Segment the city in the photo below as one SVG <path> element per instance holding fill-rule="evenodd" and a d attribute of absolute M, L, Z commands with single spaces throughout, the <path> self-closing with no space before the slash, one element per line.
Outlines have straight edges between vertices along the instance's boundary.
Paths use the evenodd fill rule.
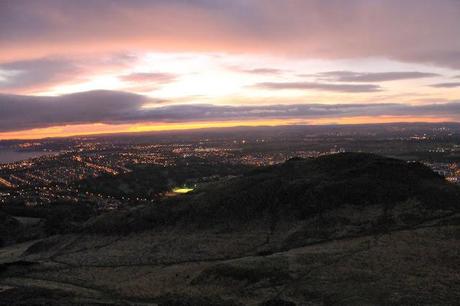
<path fill-rule="evenodd" d="M 400 158 L 410 162 L 422 162 L 450 182 L 460 184 L 460 125 L 421 126 L 410 131 L 403 125 L 398 127 L 381 126 L 359 126 L 338 131 L 333 127 L 312 128 L 302 127 L 245 129 L 234 131 L 198 131 L 194 133 L 176 134 L 173 141 L 169 135 L 157 134 L 130 137 L 122 136 L 73 138 L 48 140 L 44 141 L 7 143 L 9 149 L 33 151 L 41 150 L 44 155 L 36 158 L 10 163 L 0 164 L 0 203 L 23 202 L 28 206 L 49 204 L 55 202 L 87 202 L 92 203 L 101 210 L 115 209 L 127 204 L 155 202 L 159 196 L 178 186 L 174 184 L 194 184 L 204 178 L 191 176 L 178 182 L 170 179 L 169 183 L 149 193 L 142 192 L 138 193 L 90 190 L 83 182 L 100 177 L 115 176 L 124 176 L 140 168 L 150 167 L 153 175 L 162 168 L 166 169 L 196 164 L 203 164 L 208 166 L 224 164 L 239 165 L 248 169 L 281 163 L 292 158 L 314 158 L 320 156 L 344 152 L 370 152 Z M 217 180 L 229 174 L 216 172 L 211 174 L 206 180 Z"/>

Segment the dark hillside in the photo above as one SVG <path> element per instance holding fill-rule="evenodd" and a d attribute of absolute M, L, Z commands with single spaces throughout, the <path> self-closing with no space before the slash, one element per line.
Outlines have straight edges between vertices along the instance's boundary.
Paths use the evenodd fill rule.
<path fill-rule="evenodd" d="M 22 228 L 20 222 L 15 219 L 9 215 L 1 211 L 0 212 L 0 248 L 9 242 L 21 232 Z"/>
<path fill-rule="evenodd" d="M 198 183 L 213 176 L 224 177 L 230 175 L 238 175 L 251 169 L 251 167 L 242 165 L 233 165 L 221 163 L 217 163 L 210 164 L 204 160 L 196 158 L 187 158 L 182 161 L 178 161 L 176 165 L 166 167 L 158 165 L 137 165 L 130 167 L 134 171 L 115 176 L 106 175 L 95 178 L 89 178 L 78 183 L 78 188 L 88 191 L 108 195 L 119 198 L 124 197 L 132 197 L 151 198 L 172 188 L 180 185 Z"/>
<path fill-rule="evenodd" d="M 242 224 L 263 220 L 272 230 L 279 224 L 287 223 L 318 224 L 319 230 L 330 229 L 343 224 L 352 226 L 354 231 L 378 231 L 396 226 L 406 226 L 419 223 L 432 217 L 457 211 L 460 189 L 449 183 L 426 167 L 418 163 L 407 163 L 403 161 L 370 154 L 354 153 L 346 153 L 326 156 L 315 159 L 293 159 L 279 165 L 258 169 L 237 178 L 205 187 L 187 195 L 166 199 L 161 205 L 103 216 L 90 224 L 89 231 L 124 231 L 141 230 L 161 226 L 172 226 L 177 224 L 202 228 L 213 227 L 237 228 Z M 111 225 L 119 224 L 114 230 Z"/>

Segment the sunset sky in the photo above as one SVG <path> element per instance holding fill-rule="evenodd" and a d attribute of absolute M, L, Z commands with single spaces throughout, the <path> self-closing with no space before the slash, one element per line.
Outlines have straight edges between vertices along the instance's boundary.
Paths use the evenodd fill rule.
<path fill-rule="evenodd" d="M 460 0 L 311 0 L 80 0 L 0 0 L 0 139 L 33 138 L 88 134 L 256 125 L 404 122 L 460 122 Z"/>

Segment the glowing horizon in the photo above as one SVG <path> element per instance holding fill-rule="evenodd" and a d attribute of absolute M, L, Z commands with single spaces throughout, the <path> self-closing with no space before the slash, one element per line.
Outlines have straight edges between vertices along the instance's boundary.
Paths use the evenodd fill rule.
<path fill-rule="evenodd" d="M 395 117 L 381 116 L 370 117 L 362 116 L 360 117 L 324 118 L 311 120 L 299 119 L 280 120 L 252 121 L 202 122 L 174 124 L 155 124 L 117 125 L 97 124 L 85 125 L 63 126 L 15 132 L 0 133 L 0 140 L 36 140 L 50 138 L 59 138 L 79 136 L 91 136 L 117 134 L 174 131 L 227 128 L 238 127 L 250 127 L 308 125 L 346 125 L 400 123 L 450 123 L 455 121 L 450 118 L 416 117 L 399 116 Z"/>

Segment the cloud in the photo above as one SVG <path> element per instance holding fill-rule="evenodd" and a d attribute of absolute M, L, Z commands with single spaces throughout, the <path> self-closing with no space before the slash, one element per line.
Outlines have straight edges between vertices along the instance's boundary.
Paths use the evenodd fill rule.
<path fill-rule="evenodd" d="M 432 64 L 460 69 L 460 40 L 455 38 L 460 37 L 460 2 L 456 0 L 407 0 L 403 1 L 373 0 L 326 1 L 320 0 L 287 0 L 283 1 L 267 0 L 204 1 L 164 0 L 153 1 L 139 0 L 126 1 L 118 0 L 81 1 L 43 0 L 39 1 L 15 0 L 0 1 L 0 44 L 2 48 L 1 60 L 15 60 L 34 57 L 44 57 L 59 53 L 119 52 L 129 46 L 135 46 L 137 50 L 190 52 L 195 51 L 273 54 L 325 59 L 382 57 L 402 61 Z"/>
<path fill-rule="evenodd" d="M 25 89 L 42 85 L 48 84 L 54 81 L 60 81 L 62 82 L 74 78 L 76 73 L 77 74 L 81 72 L 79 67 L 72 62 L 62 59 L 58 59 L 44 58 L 46 59 L 41 59 L 11 62 L 0 64 L 0 70 L 5 76 L 4 80 L 0 80 L 0 89 L 4 90 L 15 89 Z"/>
<path fill-rule="evenodd" d="M 162 86 L 166 84 L 173 83 L 180 76 L 175 74 L 169 73 L 130 73 L 132 74 L 123 75 L 118 78 L 130 84 L 124 86 L 124 90 L 140 93 L 147 93 L 158 89 Z"/>
<path fill-rule="evenodd" d="M 121 76 L 122 80 L 130 82 L 151 83 L 161 84 L 170 83 L 176 80 L 177 76 L 177 75 L 169 73 L 134 73 L 130 74 Z"/>
<path fill-rule="evenodd" d="M 233 67 L 233 70 L 244 73 L 254 74 L 269 75 L 275 75 L 282 74 L 286 72 L 286 70 L 274 68 L 254 68 L 248 69 L 241 67 Z"/>
<path fill-rule="evenodd" d="M 440 76 L 439 74 L 413 71 L 393 72 L 379 72 L 373 73 L 369 72 L 365 73 L 361 72 L 345 71 L 330 71 L 316 74 L 315 76 L 325 80 L 343 82 L 376 82 L 389 81 L 409 79 L 414 79 L 435 77 Z"/>
<path fill-rule="evenodd" d="M 144 96 L 127 93 L 108 91 L 92 91 L 54 97 L 7 95 L 4 94 L 0 95 L 0 131 L 9 131 L 29 129 L 39 127 L 47 127 L 57 125 L 100 122 L 108 121 L 113 122 L 124 121 L 139 117 L 139 111 L 141 107 L 147 100 Z"/>
<path fill-rule="evenodd" d="M 133 55 L 120 53 L 96 57 L 50 57 L 18 61 L 0 63 L 0 75 L 4 77 L 0 81 L 0 90 L 6 91 L 23 92 L 27 93 L 49 88 L 49 87 L 73 81 L 81 81 L 86 79 L 97 73 L 109 72 L 126 67 L 138 59 Z"/>
<path fill-rule="evenodd" d="M 231 106 L 206 104 L 187 104 L 159 105 L 155 107 L 144 107 L 159 101 L 140 95 L 122 92 L 110 91 L 92 91 L 53 97 L 9 95 L 0 95 L 0 132 L 15 131 L 56 126 L 79 124 L 104 123 L 109 124 L 122 124 L 147 122 L 178 123 L 185 122 L 239 120 L 268 118 L 273 119 L 307 119 L 334 118 L 358 116 L 437 116 L 451 118 L 453 114 L 460 114 L 460 102 L 456 102 L 416 105 L 409 105 L 394 103 L 354 104 L 301 104 L 279 105 Z M 455 120 L 460 120 L 458 115 Z"/>
<path fill-rule="evenodd" d="M 431 87 L 440 88 L 451 88 L 460 87 L 460 82 L 448 82 L 446 83 L 439 83 L 431 85 L 430 85 Z"/>
<path fill-rule="evenodd" d="M 299 90 L 315 90 L 326 91 L 343 92 L 354 93 L 377 92 L 383 90 L 380 86 L 372 84 L 336 84 L 324 83 L 302 82 L 263 82 L 255 85 L 254 87 L 266 89 L 279 90 L 288 90 L 292 89 Z"/>

